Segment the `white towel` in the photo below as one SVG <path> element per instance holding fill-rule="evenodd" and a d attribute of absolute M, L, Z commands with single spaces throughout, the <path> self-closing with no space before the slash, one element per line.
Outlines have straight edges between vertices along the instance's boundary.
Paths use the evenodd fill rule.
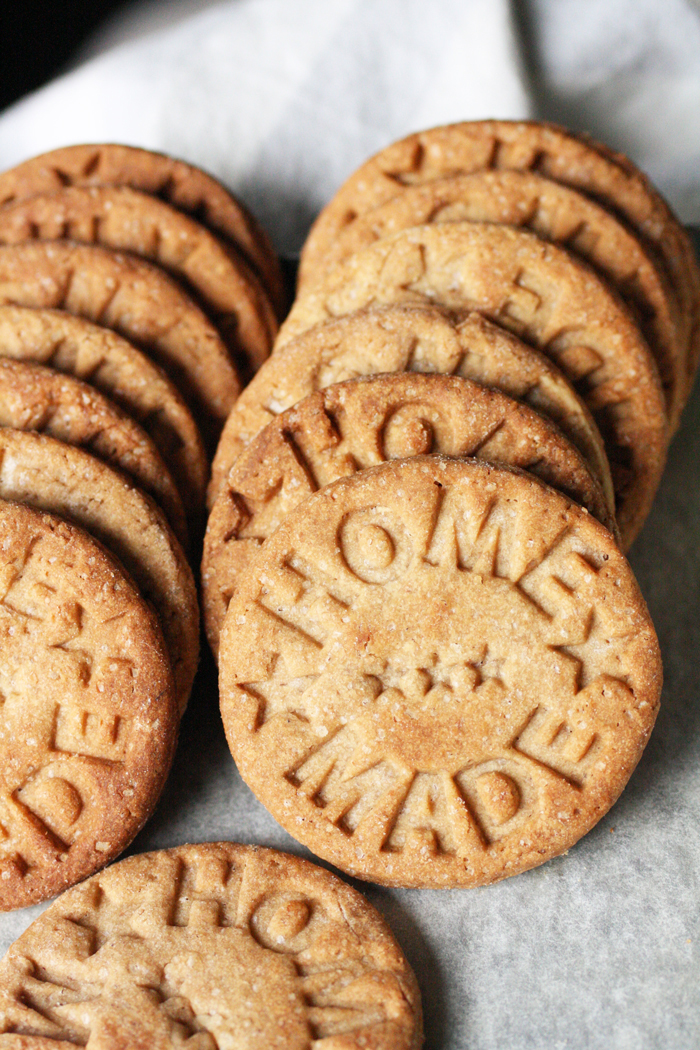
<path fill-rule="evenodd" d="M 345 177 L 368 155 L 413 130 L 463 118 L 544 116 L 594 134 L 629 153 L 658 183 L 685 222 L 700 221 L 700 14 L 689 0 L 516 0 L 376 0 L 234 0 L 214 5 L 204 0 L 152 1 L 134 6 L 93 45 L 108 49 L 11 108 L 0 119 L 0 168 L 56 146 L 85 141 L 120 141 L 170 152 L 210 169 L 241 195 L 267 227 L 280 251 L 297 251 L 313 217 Z"/>

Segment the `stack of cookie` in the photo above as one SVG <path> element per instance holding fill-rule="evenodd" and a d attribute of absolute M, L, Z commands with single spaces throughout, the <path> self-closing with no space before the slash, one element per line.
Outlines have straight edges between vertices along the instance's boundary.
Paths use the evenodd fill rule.
<path fill-rule="evenodd" d="M 178 160 L 124 146 L 79 146 L 48 153 L 0 175 L 0 497 L 3 520 L 1 628 L 2 643 L 0 742 L 15 756 L 3 763 L 5 782 L 0 809 L 0 826 L 7 841 L 0 864 L 0 907 L 13 907 L 52 895 L 117 855 L 138 831 L 157 800 L 171 761 L 179 722 L 192 688 L 199 652 L 199 606 L 187 550 L 195 554 L 201 532 L 210 459 L 224 421 L 244 382 L 269 353 L 285 301 L 279 264 L 263 232 L 237 201 L 210 176 Z"/>
<path fill-rule="evenodd" d="M 609 809 L 632 774 L 656 718 L 661 685 L 660 657 L 653 625 L 624 554 L 646 520 L 695 370 L 700 346 L 700 274 L 686 235 L 656 191 L 627 159 L 554 126 L 490 121 L 433 129 L 388 147 L 353 174 L 317 219 L 302 254 L 297 298 L 267 361 L 243 393 L 226 423 L 214 461 L 202 575 L 207 635 L 219 659 L 222 714 L 232 752 L 246 781 L 285 828 L 321 856 L 359 877 L 396 885 L 477 885 L 515 874 L 567 849 Z"/>

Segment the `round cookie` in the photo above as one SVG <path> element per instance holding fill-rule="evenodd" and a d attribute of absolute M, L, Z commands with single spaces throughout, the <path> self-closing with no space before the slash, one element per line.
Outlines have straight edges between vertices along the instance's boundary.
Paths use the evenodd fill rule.
<path fill-rule="evenodd" d="M 350 874 L 384 884 L 428 887 L 483 885 L 531 868 L 567 850 L 602 817 L 620 794 L 642 753 L 658 711 L 662 672 L 657 637 L 630 567 L 608 531 L 577 505 L 522 472 L 433 455 L 389 462 L 332 483 L 297 506 L 264 545 L 239 584 L 225 620 L 220 643 L 220 698 L 227 738 L 241 775 L 280 824 L 317 854 Z"/>
<path fill-rule="evenodd" d="M 197 666 L 199 650 L 199 612 L 193 576 L 181 547 L 161 511 L 149 497 L 129 483 L 124 477 L 88 453 L 44 435 L 0 428 L 0 498 L 17 501 L 71 520 L 95 537 L 119 559 L 158 614 L 172 663 L 177 703 L 181 714 L 186 706 Z"/>
<path fill-rule="evenodd" d="M 198 220 L 246 256 L 266 284 L 280 316 L 285 312 L 287 298 L 279 262 L 266 233 L 247 209 L 219 182 L 201 169 L 163 154 L 130 146 L 111 144 L 66 146 L 43 154 L 0 174 L 0 205 L 39 194 L 55 192 L 67 186 L 125 185 L 160 198 L 179 210 Z"/>
<path fill-rule="evenodd" d="M 402 373 L 365 377 L 324 388 L 282 413 L 254 438 L 234 464 L 214 504 L 207 524 L 202 561 L 202 602 L 206 633 L 213 652 L 217 656 L 220 630 L 237 581 L 260 546 L 300 501 L 330 482 L 386 460 L 430 453 L 479 458 L 491 463 L 502 463 L 529 471 L 583 505 L 614 533 L 617 527 L 600 488 L 581 455 L 556 427 L 536 412 L 501 393 L 455 376 Z"/>
<path fill-rule="evenodd" d="M 678 307 L 664 270 L 634 234 L 603 207 L 577 191 L 531 172 L 511 171 L 489 171 L 460 176 L 454 176 L 404 188 L 399 195 L 355 219 L 328 249 L 326 256 L 327 268 L 384 237 L 412 226 L 449 221 L 485 221 L 528 228 L 542 238 L 560 244 L 586 260 L 608 280 L 632 310 L 654 354 L 666 395 L 666 402 L 672 426 L 675 431 L 686 395 L 686 344 L 680 340 Z"/>
<path fill-rule="evenodd" d="M 238 399 L 224 427 L 213 463 L 209 493 L 210 507 L 234 462 L 251 439 L 281 412 L 314 391 L 343 380 L 376 373 L 411 372 L 454 374 L 503 391 L 551 418 L 582 453 L 601 485 L 611 507 L 615 503 L 609 464 L 598 429 L 586 407 L 557 367 L 542 355 L 510 333 L 473 313 L 459 321 L 446 311 L 429 305 L 401 304 L 358 311 L 312 329 L 276 350 Z"/>
<path fill-rule="evenodd" d="M 16 244 L 32 240 L 71 240 L 134 253 L 158 265 L 183 282 L 215 323 L 242 374 L 251 374 L 269 354 L 277 329 L 277 322 L 266 295 L 256 278 L 240 257 L 236 257 L 204 226 L 154 197 L 128 188 L 110 187 L 66 188 L 56 193 L 35 196 L 0 208 L 0 244 Z"/>
<path fill-rule="evenodd" d="M 0 305 L 0 357 L 40 363 L 88 382 L 116 403 L 142 426 L 152 439 L 176 480 L 188 515 L 199 515 L 204 504 L 209 467 L 206 453 L 198 427 L 178 390 L 161 369 L 126 340 L 110 330 L 62 311 Z"/>
<path fill-rule="evenodd" d="M 102 867 L 125 848 L 152 812 L 167 775 L 174 750 L 178 720 L 169 660 L 156 617 L 114 559 L 86 533 L 64 521 L 21 505 L 0 500 L 0 582 L 0 693 L 0 826 L 0 911 L 21 907 L 50 897 Z"/>
<path fill-rule="evenodd" d="M 365 212 L 399 194 L 405 186 L 452 175 L 495 169 L 533 171 L 583 192 L 623 218 L 662 261 L 678 300 L 683 324 L 681 340 L 688 341 L 698 305 L 700 276 L 688 235 L 646 177 L 626 158 L 597 143 L 552 124 L 488 120 L 443 126 L 412 134 L 384 149 L 364 163 L 351 175 L 318 217 L 307 238 L 300 264 L 300 287 L 308 272 L 323 267 L 323 256 L 340 232 Z"/>
<path fill-rule="evenodd" d="M 663 393 L 653 357 L 625 305 L 588 266 L 565 251 L 524 230 L 487 223 L 455 222 L 417 227 L 387 237 L 333 268 L 319 285 L 297 300 L 280 332 L 279 345 L 308 327 L 366 305 L 407 300 L 436 301 L 453 310 L 478 310 L 550 356 L 575 386 L 592 412 L 603 437 L 611 467 L 617 501 L 617 519 L 624 544 L 629 547 L 644 522 L 658 486 L 667 450 L 668 428 Z"/>
<path fill-rule="evenodd" d="M 216 437 L 240 390 L 239 378 L 225 346 L 212 324 L 175 281 L 158 268 L 135 256 L 93 246 L 57 241 L 48 243 L 36 242 L 0 247 L 0 304 L 62 309 L 112 329 L 134 343 L 163 367 L 189 403 L 210 440 Z"/>
<path fill-rule="evenodd" d="M 361 894 L 324 869 L 299 858 L 268 849 L 223 842 L 190 845 L 129 857 L 61 896 L 11 946 L 0 965 L 0 994 L 3 1000 L 0 1045 L 29 1030 L 39 1038 L 32 1045 L 128 1047 L 258 1050 L 323 1050 L 417 1050 L 422 1044 L 421 999 L 414 975 L 386 923 Z"/>
<path fill-rule="evenodd" d="M 89 384 L 42 366 L 0 357 L 0 426 L 40 432 L 84 449 L 129 476 L 133 483 L 148 493 L 161 506 L 183 547 L 188 546 L 187 525 L 180 495 L 166 466 L 151 439 L 133 419 L 104 397 Z"/>

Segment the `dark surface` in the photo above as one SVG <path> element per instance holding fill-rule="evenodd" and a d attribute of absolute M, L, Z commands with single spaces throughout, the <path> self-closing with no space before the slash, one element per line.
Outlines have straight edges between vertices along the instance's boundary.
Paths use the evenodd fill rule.
<path fill-rule="evenodd" d="M 100 23 L 118 9 L 126 6 L 124 0 L 0 0 L 0 39 L 2 43 L 2 57 L 0 61 L 0 110 L 25 94 L 37 88 L 62 71 L 69 63 L 75 51 Z"/>

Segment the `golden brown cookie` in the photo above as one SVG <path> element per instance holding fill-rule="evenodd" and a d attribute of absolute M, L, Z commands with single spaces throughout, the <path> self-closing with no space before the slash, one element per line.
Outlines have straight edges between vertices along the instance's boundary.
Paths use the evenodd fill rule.
<path fill-rule="evenodd" d="M 265 232 L 252 215 L 223 185 L 206 172 L 184 162 L 159 153 L 125 145 L 103 144 L 73 146 L 57 149 L 31 159 L 0 175 L 0 205 L 42 193 L 52 193 L 68 186 L 97 186 L 110 185 L 127 186 L 158 197 L 202 223 L 244 254 L 263 279 L 281 316 L 286 307 L 286 295 L 278 259 Z"/>
<path fill-rule="evenodd" d="M 0 357 L 0 426 L 40 432 L 84 449 L 130 477 L 131 481 L 150 495 L 161 506 L 183 547 L 187 547 L 187 526 L 181 499 L 172 477 L 151 439 L 133 419 L 88 384 L 39 365 Z"/>
<path fill-rule="evenodd" d="M 212 466 L 212 478 L 209 491 L 210 507 L 234 462 L 250 440 L 277 415 L 317 389 L 348 379 L 376 373 L 411 372 L 454 374 L 500 390 L 550 417 L 585 457 L 611 505 L 615 502 L 610 471 L 600 434 L 584 404 L 555 364 L 508 332 L 474 313 L 459 321 L 444 310 L 422 304 L 405 304 L 362 310 L 316 327 L 276 350 L 238 400 L 224 428 Z"/>
<path fill-rule="evenodd" d="M 661 231 L 659 244 L 654 246 L 661 256 L 670 274 L 678 279 L 677 297 L 685 309 L 689 331 L 688 374 L 688 394 L 692 387 L 700 355 L 700 264 L 689 232 L 678 221 L 663 199 L 642 173 L 641 180 L 653 199 L 645 225 Z M 640 215 L 645 215 L 641 203 L 644 195 L 639 193 L 636 184 L 639 180 L 640 172 L 627 156 L 596 141 L 593 145 L 598 154 L 624 172 L 630 184 L 635 187 L 634 202 Z M 671 228 L 664 228 L 665 220 Z M 653 233 L 651 239 L 656 240 Z"/>
<path fill-rule="evenodd" d="M 0 910 L 10 910 L 50 897 L 103 866 L 125 848 L 151 813 L 166 778 L 174 750 L 178 719 L 169 660 L 157 618 L 112 556 L 81 530 L 53 516 L 0 500 L 0 639 L 0 771 Z"/>
<path fill-rule="evenodd" d="M 240 391 L 240 381 L 226 348 L 213 325 L 175 281 L 158 268 L 135 256 L 94 246 L 58 241 L 49 243 L 33 242 L 0 248 L 0 304 L 61 309 L 113 329 L 144 351 L 164 369 L 196 413 L 198 420 L 210 441 L 215 437 Z"/>
<path fill-rule="evenodd" d="M 325 257 L 328 267 L 382 238 L 407 227 L 430 223 L 467 220 L 493 222 L 528 228 L 542 238 L 562 245 L 587 261 L 609 281 L 632 310 L 654 354 L 665 391 L 668 413 L 674 430 L 677 425 L 686 395 L 687 345 L 681 339 L 678 307 L 665 271 L 637 237 L 609 211 L 577 191 L 532 172 L 510 171 L 488 171 L 436 180 L 403 189 L 399 195 L 356 218 L 328 249 Z"/>
<path fill-rule="evenodd" d="M 37 1046 L 96 1046 L 119 1050 L 184 1048 L 246 1050 L 417 1050 L 422 1044 L 420 993 L 413 973 L 384 920 L 360 894 L 331 873 L 304 860 L 272 850 L 223 842 L 191 845 L 129 857 L 61 896 L 15 941 L 0 964 L 1 1044 L 12 1045 L 10 1033 L 34 1033 Z"/>
<path fill-rule="evenodd" d="M 330 482 L 387 460 L 429 453 L 476 458 L 526 469 L 584 506 L 614 532 L 617 528 L 603 493 L 581 455 L 555 426 L 536 412 L 501 393 L 455 376 L 402 373 L 365 377 L 324 388 L 277 416 L 246 448 L 232 468 L 214 504 L 207 526 L 202 562 L 202 604 L 207 637 L 216 657 L 220 630 L 238 580 L 265 539 L 269 536 L 300 501 Z"/>
<path fill-rule="evenodd" d="M 661 661 L 655 632 L 630 567 L 608 531 L 589 514 L 528 474 L 434 455 L 388 462 L 333 483 L 299 504 L 263 546 L 240 582 L 226 616 L 220 642 L 220 697 L 227 738 L 243 778 L 281 824 L 314 852 L 351 874 L 384 884 L 415 886 L 476 886 L 519 873 L 567 850 L 607 812 L 629 779 L 654 725 L 661 687 Z"/>
<path fill-rule="evenodd" d="M 162 513 L 153 501 L 121 475 L 88 453 L 44 435 L 0 428 L 0 498 L 23 502 L 35 508 L 65 517 L 93 535 L 119 559 L 158 614 L 172 663 L 177 703 L 181 714 L 186 706 L 198 662 L 199 642 L 199 614 L 196 591 L 192 574 L 180 545 Z"/>
<path fill-rule="evenodd" d="M 277 329 L 277 322 L 264 290 L 242 259 L 233 255 L 206 227 L 154 197 L 128 188 L 111 187 L 66 188 L 56 193 L 39 195 L 0 207 L 0 244 L 16 244 L 32 240 L 70 240 L 130 252 L 150 260 L 183 282 L 215 323 L 242 374 L 251 374 L 269 354 Z"/>
<path fill-rule="evenodd" d="M 485 223 L 455 222 L 417 227 L 387 237 L 333 268 L 320 283 L 297 300 L 280 332 L 279 345 L 310 326 L 370 304 L 401 301 L 433 301 L 455 310 L 478 310 L 550 356 L 575 386 L 594 416 L 604 439 L 615 486 L 618 525 L 626 548 L 633 542 L 650 509 L 665 461 L 668 427 L 664 399 L 656 365 L 647 345 L 624 304 L 590 268 L 558 246 L 544 242 L 525 230 Z"/>
<path fill-rule="evenodd" d="M 107 396 L 137 421 L 151 437 L 176 480 L 188 514 L 197 516 L 204 505 L 207 479 L 209 471 L 206 453 L 198 427 L 177 389 L 161 369 L 126 340 L 110 330 L 62 311 L 0 305 L 0 356 L 21 361 L 33 361 L 84 380 Z"/>
<path fill-rule="evenodd" d="M 317 218 L 305 245 L 300 266 L 300 286 L 308 272 L 322 266 L 325 250 L 345 227 L 350 226 L 357 216 L 399 194 L 403 187 L 447 176 L 493 169 L 532 171 L 582 191 L 624 219 L 662 262 L 678 300 L 682 325 L 681 340 L 688 341 L 698 306 L 700 275 L 687 234 L 648 179 L 625 157 L 592 140 L 552 124 L 488 120 L 450 125 L 415 133 L 377 153 L 352 174 Z"/>

